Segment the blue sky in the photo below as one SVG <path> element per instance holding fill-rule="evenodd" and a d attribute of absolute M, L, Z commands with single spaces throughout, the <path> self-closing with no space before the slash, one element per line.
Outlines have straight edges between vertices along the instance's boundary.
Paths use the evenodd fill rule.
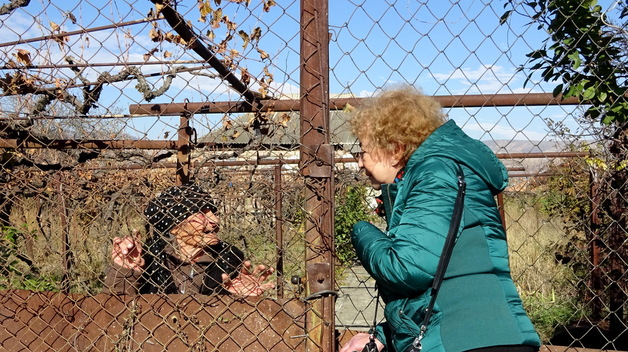
<path fill-rule="evenodd" d="M 330 47 L 330 86 L 332 94 L 352 94 L 365 97 L 390 84 L 409 83 L 421 88 L 429 95 L 514 93 L 551 91 L 551 86 L 535 84 L 523 87 L 525 76 L 516 70 L 526 62 L 525 54 L 539 47 L 544 35 L 521 16 L 513 16 L 508 25 L 499 25 L 499 19 L 504 11 L 504 1 L 423 1 L 347 0 L 329 1 Z M 258 45 L 271 56 L 263 62 L 252 44 L 243 49 L 239 37 L 232 41 L 230 48 L 240 53 L 239 65 L 248 69 L 254 76 L 261 77 L 264 66 L 274 76 L 273 91 L 275 96 L 299 94 L 299 1 L 281 1 L 268 12 L 262 12 L 262 1 L 252 0 L 248 8 L 222 0 L 223 13 L 248 33 L 258 26 L 264 33 Z M 5 63 L 19 49 L 30 51 L 34 64 L 64 63 L 63 57 L 69 54 L 85 62 L 143 62 L 145 53 L 158 48 L 150 60 L 162 60 L 167 52 L 172 60 L 194 60 L 199 58 L 193 53 L 173 44 L 158 45 L 149 39 L 150 24 L 146 23 L 117 29 L 110 29 L 73 37 L 62 47 L 51 41 L 0 47 L 0 53 Z M 55 1 L 33 0 L 29 6 L 1 17 L 5 43 L 20 38 L 31 38 L 49 34 L 53 21 L 65 32 L 141 19 L 149 12 L 152 4 L 147 0 L 84 2 L 76 0 Z M 449 115 L 474 137 L 482 139 L 518 139 L 541 140 L 552 138 L 543 119 L 548 118 L 562 121 L 576 129 L 571 114 L 576 107 L 559 107 L 448 109 Z M 151 103 L 182 102 L 185 98 L 192 102 L 235 100 L 237 95 L 215 79 L 182 73 L 168 92 Z M 146 103 L 135 89 L 135 80 L 108 85 L 100 102 L 105 113 L 127 113 L 129 103 Z M 151 139 L 161 137 L 176 126 L 178 118 L 129 119 L 128 134 Z M 195 1 L 186 0 L 180 3 L 178 9 L 194 26 L 198 33 L 205 33 L 212 27 L 197 20 L 199 16 Z M 195 126 L 202 132 L 221 127 L 222 115 L 195 115 Z M 104 71 L 119 72 L 120 67 L 97 68 L 86 69 L 85 75 L 92 80 Z M 51 79 L 70 79 L 75 76 L 68 68 L 53 72 Z M 142 73 L 161 72 L 168 69 L 165 65 L 142 66 Z M 70 12 L 77 18 L 77 25 L 70 21 L 66 12 Z M 171 29 L 164 20 L 158 26 L 165 31 Z M 222 38 L 225 30 L 217 29 L 215 38 Z M 163 82 L 158 78 L 150 78 L 158 88 Z"/>

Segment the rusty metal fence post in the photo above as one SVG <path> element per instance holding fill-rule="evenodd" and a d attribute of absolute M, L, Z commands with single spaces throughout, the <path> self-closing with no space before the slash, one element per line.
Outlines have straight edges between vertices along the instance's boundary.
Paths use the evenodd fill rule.
<path fill-rule="evenodd" d="M 305 227 L 306 255 L 306 293 L 312 301 L 312 309 L 308 312 L 306 320 L 306 330 L 309 336 L 306 343 L 306 351 L 334 351 L 335 313 L 334 307 L 335 297 L 329 294 L 334 288 L 334 238 L 333 234 L 334 184 L 333 172 L 334 166 L 333 149 L 330 144 L 329 123 L 329 62 L 328 5 L 327 0 L 301 0 L 301 111 L 300 130 L 301 137 L 300 158 L 300 171 L 304 178 L 306 189 L 305 211 L 307 215 Z"/>
<path fill-rule="evenodd" d="M 176 169 L 177 177 L 177 184 L 183 184 L 188 183 L 190 179 L 189 170 L 190 172 L 190 153 L 191 151 L 190 138 L 192 134 L 189 122 L 191 116 L 189 112 L 185 111 L 180 116 L 180 123 L 178 132 L 177 153 L 177 165 Z"/>

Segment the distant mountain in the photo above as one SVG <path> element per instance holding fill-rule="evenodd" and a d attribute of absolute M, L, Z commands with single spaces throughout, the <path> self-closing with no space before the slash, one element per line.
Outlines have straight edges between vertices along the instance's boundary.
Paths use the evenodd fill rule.
<path fill-rule="evenodd" d="M 564 150 L 564 144 L 557 141 L 541 141 L 519 140 L 482 140 L 494 153 L 532 153 L 555 152 Z"/>
<path fill-rule="evenodd" d="M 549 158 L 539 157 L 539 154 L 565 151 L 565 144 L 557 141 L 541 141 L 519 140 L 484 140 L 483 142 L 494 152 L 500 156 L 500 159 L 509 170 L 511 175 L 537 173 L 546 171 L 549 164 L 559 158 Z M 526 154 L 529 153 L 534 154 L 529 158 L 509 158 L 508 155 L 515 154 Z"/>

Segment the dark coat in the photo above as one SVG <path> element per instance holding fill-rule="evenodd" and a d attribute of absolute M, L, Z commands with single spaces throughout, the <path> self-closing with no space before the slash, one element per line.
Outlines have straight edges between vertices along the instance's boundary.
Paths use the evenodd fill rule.
<path fill-rule="evenodd" d="M 226 273 L 233 278 L 238 274 L 244 258 L 243 252 L 236 247 L 225 242 L 220 242 L 219 244 L 205 248 L 203 254 L 192 263 L 182 261 L 174 255 L 174 250 L 171 245 L 166 245 L 158 257 L 150 255 L 145 255 L 146 269 L 143 273 L 130 269 L 121 267 L 114 264 L 107 270 L 104 293 L 117 294 L 160 293 L 170 294 L 181 293 L 192 293 L 209 294 L 225 293 L 222 284 L 222 274 Z M 160 267 L 166 269 L 158 271 L 150 268 Z"/>

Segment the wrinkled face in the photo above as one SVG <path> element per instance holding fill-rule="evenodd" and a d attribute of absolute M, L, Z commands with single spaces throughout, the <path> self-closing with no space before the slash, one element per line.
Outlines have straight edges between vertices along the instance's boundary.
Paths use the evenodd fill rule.
<path fill-rule="evenodd" d="M 374 148 L 370 147 L 368 143 L 364 142 L 365 143 L 360 143 L 361 151 L 358 156 L 358 166 L 365 171 L 374 189 L 380 189 L 382 184 L 393 183 L 398 173 L 403 166 L 398 163 L 398 158 L 386 151 L 379 151 Z"/>
<path fill-rule="evenodd" d="M 173 228 L 171 232 L 179 240 L 186 244 L 200 248 L 211 245 L 217 244 L 220 240 L 217 234 L 219 227 L 219 218 L 214 213 L 209 210 L 204 210 L 206 211 L 196 213 L 192 215 Z"/>

